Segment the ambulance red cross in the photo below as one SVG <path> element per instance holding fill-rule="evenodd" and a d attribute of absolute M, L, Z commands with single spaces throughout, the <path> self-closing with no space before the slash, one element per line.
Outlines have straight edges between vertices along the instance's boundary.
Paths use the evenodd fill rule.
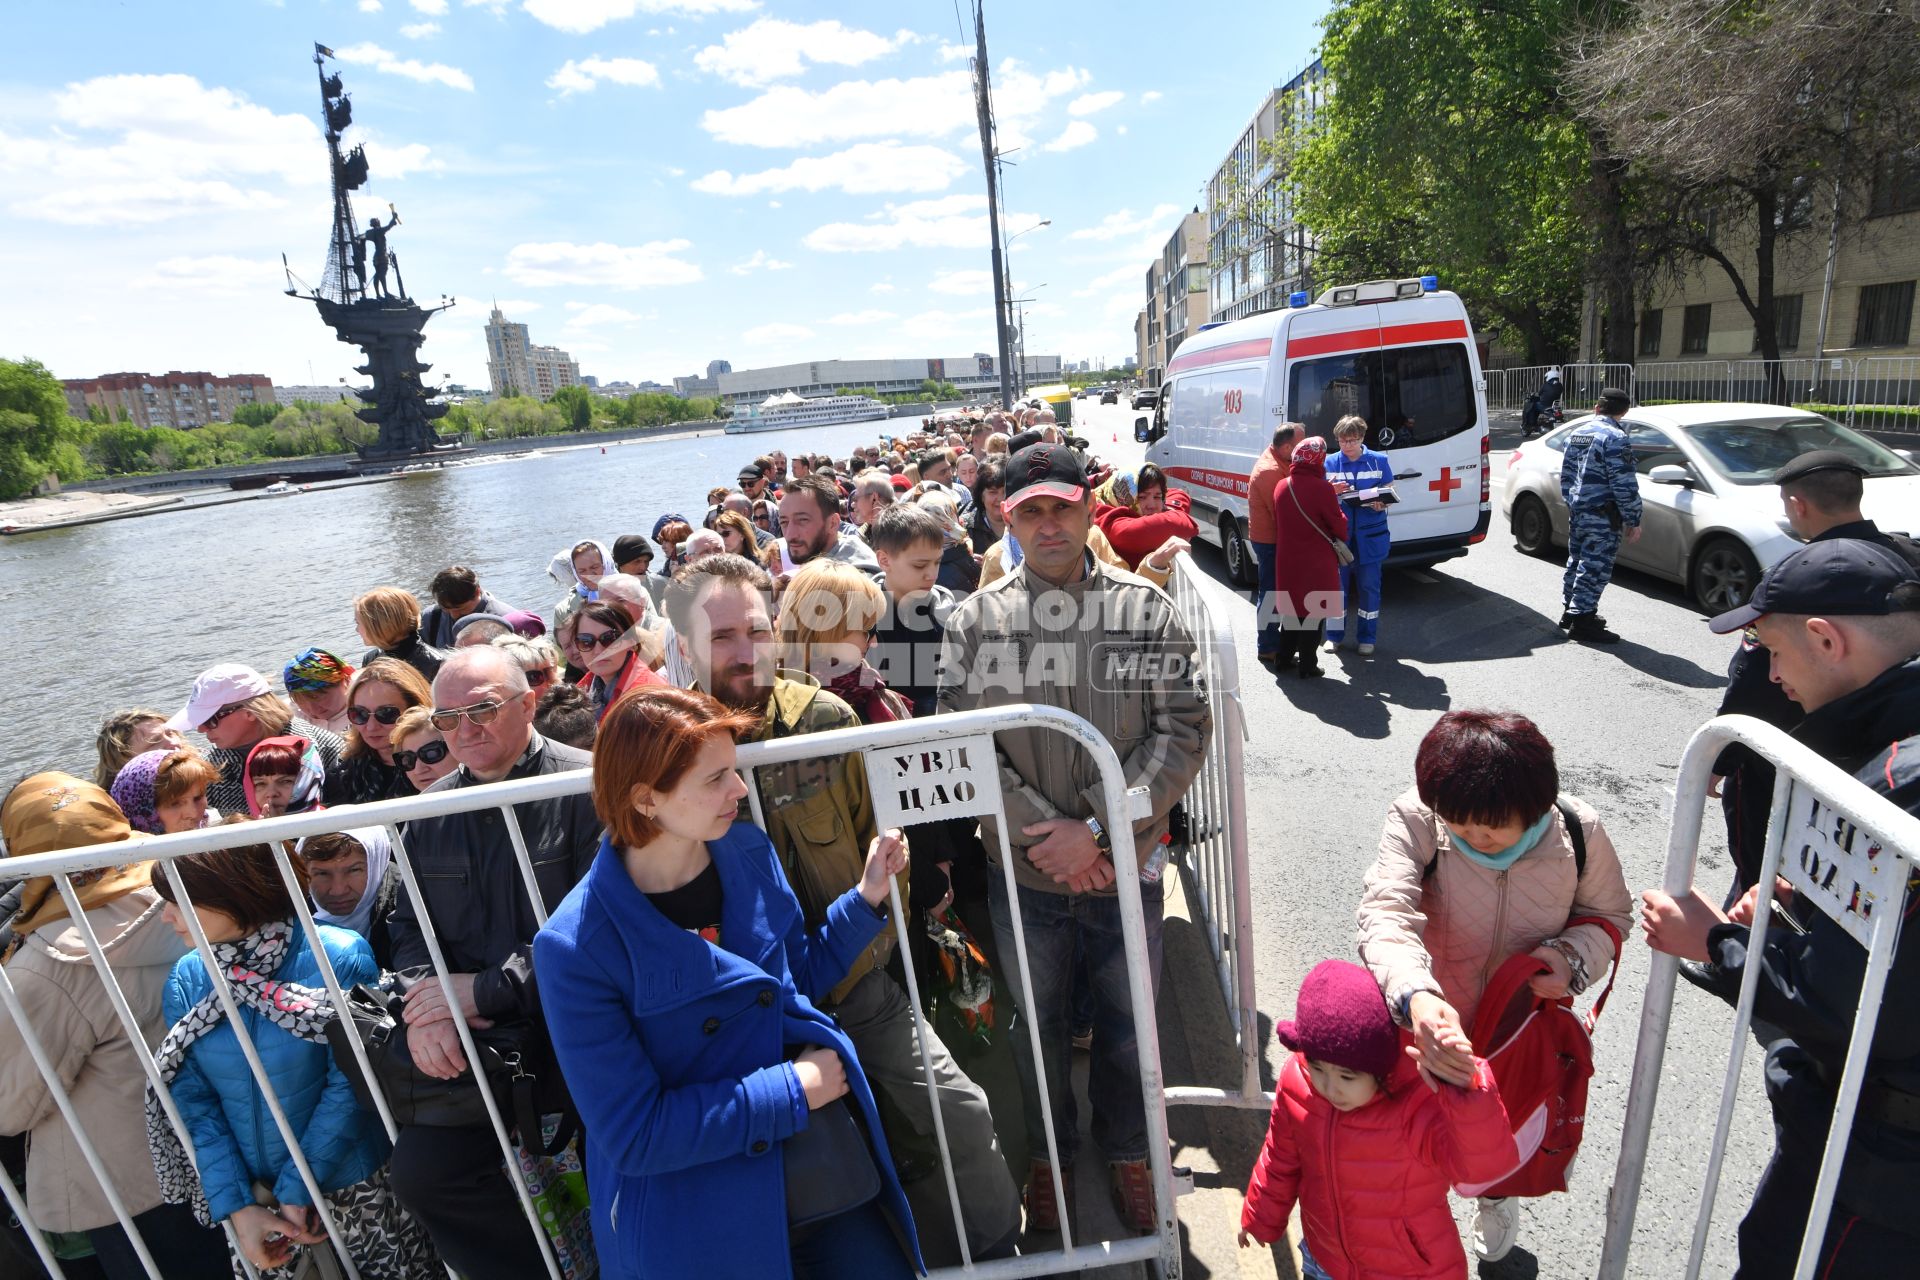
<path fill-rule="evenodd" d="M 1181 344 L 1167 365 L 1156 414 L 1136 420 L 1136 438 L 1148 442 L 1147 460 L 1163 467 L 1172 483 L 1190 494 L 1202 538 L 1222 547 L 1234 578 L 1251 585 L 1255 563 L 1247 535 L 1247 477 L 1278 424 L 1296 420 L 1330 441 L 1337 420 L 1354 413 L 1368 421 L 1367 444 L 1389 456 L 1399 502 L 1390 509 L 1391 564 L 1428 564 L 1459 556 L 1486 537 L 1491 513 L 1488 466 L 1489 430 L 1484 381 L 1470 321 L 1461 300 L 1427 276 L 1331 287 L 1309 304 L 1306 293 L 1293 294 L 1286 308 L 1204 328 Z"/>

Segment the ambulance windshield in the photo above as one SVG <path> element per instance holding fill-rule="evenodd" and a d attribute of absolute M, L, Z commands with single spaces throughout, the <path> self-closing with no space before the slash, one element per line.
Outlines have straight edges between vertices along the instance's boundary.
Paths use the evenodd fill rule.
<path fill-rule="evenodd" d="M 1331 438 L 1336 422 L 1351 413 L 1368 420 L 1367 446 L 1384 450 L 1435 443 L 1475 427 L 1477 411 L 1466 347 L 1450 344 L 1357 351 L 1297 362 L 1290 372 L 1287 406 L 1290 418 L 1304 423 L 1310 432 Z"/>

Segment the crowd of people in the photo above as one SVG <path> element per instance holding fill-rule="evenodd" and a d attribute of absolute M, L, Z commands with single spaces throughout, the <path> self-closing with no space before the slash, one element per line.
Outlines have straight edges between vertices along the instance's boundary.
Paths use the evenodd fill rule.
<path fill-rule="evenodd" d="M 16 886 L 5 972 L 140 1239 L 167 1277 L 292 1273 L 300 1250 L 331 1245 L 368 1277 L 514 1279 L 546 1273 L 516 1180 L 583 1173 L 575 1233 L 547 1224 L 569 1274 L 615 1276 L 905 1276 L 962 1258 L 1007 1258 L 1076 1214 L 1081 1156 L 1072 1061 L 1084 1049 L 1099 1186 L 1126 1228 L 1158 1229 L 1146 1110 L 1116 884 L 1116 832 L 1132 829 L 1151 990 L 1160 978 L 1163 856 L 1214 729 L 1190 634 L 1164 586 L 1197 529 L 1159 468 L 1105 468 L 1036 405 L 977 416 L 831 458 L 768 452 L 710 493 L 703 518 L 664 512 L 647 532 L 569 541 L 550 562 L 560 599 L 541 612 L 508 605 L 460 565 L 432 574 L 426 593 L 377 586 L 350 603 L 364 655 L 305 648 L 269 678 L 242 663 L 209 667 L 172 710 L 117 709 L 102 722 L 91 773 L 47 770 L 14 785 L 0 807 L 7 856 L 126 842 L 126 862 Z M 1460 1276 L 1467 1260 L 1446 1203 L 1448 1186 L 1479 1185 L 1472 1252 L 1496 1261 L 1519 1237 L 1518 1204 L 1498 1189 L 1529 1156 L 1504 1109 L 1480 1006 L 1503 959 L 1530 957 L 1530 995 L 1551 1002 L 1589 991 L 1616 966 L 1635 903 L 1598 807 L 1562 793 L 1552 743 L 1522 714 L 1454 710 L 1424 737 L 1409 790 L 1392 804 L 1358 910 L 1355 961 L 1329 959 L 1300 986 L 1266 1144 L 1246 1193 L 1242 1241 L 1276 1242 L 1300 1205 L 1303 1276 Z M 1768 571 L 1750 604 L 1713 624 L 1747 633 L 1728 695 L 1920 813 L 1920 551 L 1860 519 L 1858 474 L 1818 459 L 1781 479 L 1787 514 L 1811 544 Z M 1761 763 L 1722 761 L 1738 877 L 1724 901 L 1643 894 L 1641 929 L 1723 995 L 1756 963 L 1782 1147 L 1741 1230 L 1742 1276 L 1786 1274 L 1812 1190 L 1803 1144 L 1819 1145 L 1859 980 L 1859 947 L 1817 912 L 1749 952 Z M 1249 479 L 1263 606 L 1259 661 L 1313 675 L 1320 644 L 1376 644 L 1392 469 L 1350 418 L 1328 440 L 1282 425 Z M 1030 702 L 1071 710 L 1111 742 L 1144 814 L 1108 813 L 1092 757 L 1038 728 L 997 734 L 1001 812 L 882 830 L 860 757 L 833 753 L 738 771 L 738 745 Z M 1864 1275 L 1903 1241 L 1920 1153 L 1916 1019 L 1884 1016 L 1822 1274 Z M 146 1273 L 10 1011 L 0 1011 L 0 1133 L 26 1135 L 25 1200 L 40 1229 L 84 1241 L 112 1280 Z M 585 769 L 588 791 L 410 820 L 399 831 L 356 822 L 278 849 L 235 831 L 228 849 L 142 860 L 140 838 Z M 520 1150 L 512 1170 L 486 1115 L 409 1101 L 391 1142 L 340 1039 L 327 974 L 386 993 L 418 1093 L 485 1075 Z M 997 1025 L 1020 1088 L 997 1112 L 961 1045 L 920 1039 L 906 989 L 939 990 L 955 956 L 985 968 L 1024 953 L 1032 988 L 1001 984 L 1036 1035 Z M 1911 1002 L 1920 948 L 1899 954 L 1887 999 Z M 953 1222 L 935 1134 L 937 1107 L 961 1212 Z M 1120 646 L 1188 660 L 1119 663 Z M 125 1007 L 89 962 L 98 947 Z M 172 1104 L 147 1082 L 146 1049 Z"/>

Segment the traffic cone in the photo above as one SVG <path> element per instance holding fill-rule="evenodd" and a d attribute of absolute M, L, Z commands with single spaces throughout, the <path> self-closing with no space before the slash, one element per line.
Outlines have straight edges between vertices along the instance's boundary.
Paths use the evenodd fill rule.
<path fill-rule="evenodd" d="M 1116 430 L 1112 435 L 1112 442 L 1117 443 L 1118 439 Z"/>

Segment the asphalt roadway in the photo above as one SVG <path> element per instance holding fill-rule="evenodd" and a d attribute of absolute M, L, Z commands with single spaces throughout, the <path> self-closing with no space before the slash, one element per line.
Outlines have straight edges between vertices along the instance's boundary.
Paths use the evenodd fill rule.
<path fill-rule="evenodd" d="M 1422 735 L 1448 708 L 1511 708 L 1531 717 L 1555 745 L 1564 790 L 1594 804 L 1620 853 L 1634 893 L 1660 882 L 1678 762 L 1690 735 L 1716 711 L 1731 643 L 1710 633 L 1678 587 L 1629 570 L 1616 575 L 1600 606 L 1623 642 L 1604 648 L 1571 643 L 1558 628 L 1563 564 L 1518 553 L 1499 511 L 1499 489 L 1518 426 L 1497 425 L 1493 443 L 1494 515 L 1488 538 L 1466 556 L 1429 569 L 1387 573 L 1378 651 L 1370 658 L 1323 654 L 1323 678 L 1275 677 L 1253 662 L 1253 611 L 1245 593 L 1228 588 L 1220 554 L 1206 545 L 1195 549 L 1233 623 L 1250 737 L 1245 754 L 1258 1001 L 1267 1042 L 1267 1088 L 1284 1053 L 1271 1039 L 1271 1020 L 1291 1017 L 1298 981 L 1320 959 L 1353 956 L 1353 918 L 1388 805 L 1412 783 L 1413 758 Z M 1731 1010 L 1682 982 L 1678 991 L 1629 1269 L 1634 1278 L 1683 1275 L 1731 1039 Z M 1629 938 L 1618 985 L 1597 1030 L 1586 1139 L 1568 1193 L 1525 1202 L 1520 1249 L 1481 1275 L 1580 1278 L 1596 1275 L 1648 965 L 1648 949 L 1637 936 Z M 1747 1061 L 1703 1276 L 1730 1276 L 1735 1268 L 1734 1230 L 1771 1150 L 1771 1135 L 1755 1052 Z M 1075 428 L 1106 459 L 1138 462 L 1131 408 L 1075 404 Z M 1709 802 L 1697 878 L 1717 896 L 1725 888 L 1729 865 L 1717 802 Z M 1187 1276 L 1233 1274 L 1235 1265 L 1213 1249 L 1189 1249 Z M 1222 1181 L 1245 1176 L 1238 1159 L 1222 1158 Z M 1293 1275 L 1292 1258 L 1274 1257 L 1279 1276 Z M 1195 1129 L 1176 1111 L 1176 1138 Z"/>

